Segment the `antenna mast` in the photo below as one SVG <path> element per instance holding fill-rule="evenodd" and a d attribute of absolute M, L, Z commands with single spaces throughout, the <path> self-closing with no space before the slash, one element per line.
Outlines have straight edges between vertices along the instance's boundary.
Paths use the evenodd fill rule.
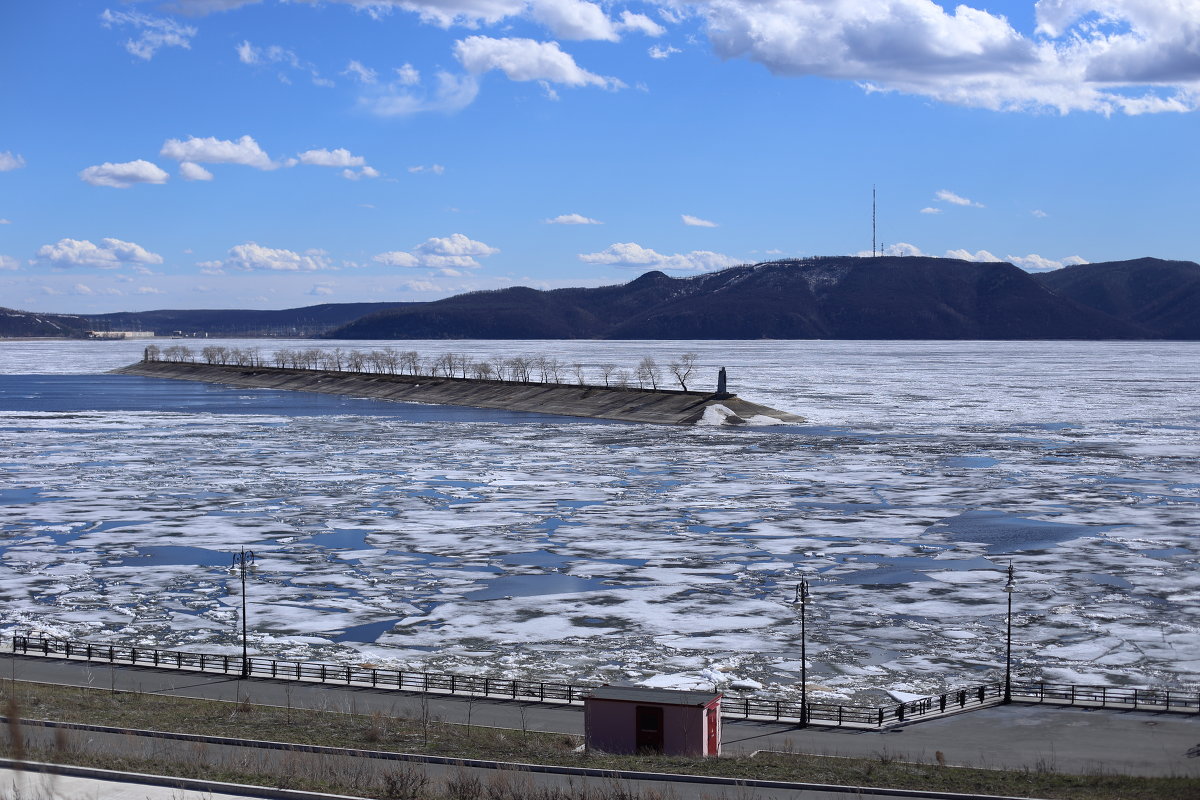
<path fill-rule="evenodd" d="M 876 238 L 876 188 L 873 183 L 872 192 L 872 254 L 875 258 L 877 253 Z"/>

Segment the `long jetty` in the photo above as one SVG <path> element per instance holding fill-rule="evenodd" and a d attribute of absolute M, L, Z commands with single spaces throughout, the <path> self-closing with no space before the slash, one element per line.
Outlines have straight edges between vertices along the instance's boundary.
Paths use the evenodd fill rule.
<path fill-rule="evenodd" d="M 188 361 L 144 360 L 110 371 L 117 374 L 219 383 L 239 387 L 328 393 L 393 401 L 486 408 L 652 424 L 692 425 L 703 422 L 718 422 L 725 425 L 803 423 L 804 417 L 744 400 L 729 392 L 707 392 L 510 381 L 262 366 L 244 366 L 200 363 Z"/>

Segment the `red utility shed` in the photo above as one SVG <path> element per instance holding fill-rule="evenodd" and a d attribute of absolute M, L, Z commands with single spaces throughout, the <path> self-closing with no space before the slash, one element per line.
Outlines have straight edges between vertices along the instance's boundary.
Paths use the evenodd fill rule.
<path fill-rule="evenodd" d="M 701 756 L 718 756 L 721 746 L 720 693 L 629 687 L 604 686 L 594 690 L 585 700 L 585 740 L 587 748 L 617 754 L 648 752 L 670 755 Z"/>

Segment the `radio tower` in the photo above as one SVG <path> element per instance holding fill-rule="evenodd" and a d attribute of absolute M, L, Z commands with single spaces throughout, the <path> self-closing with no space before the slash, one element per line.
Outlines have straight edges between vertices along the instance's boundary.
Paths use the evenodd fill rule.
<path fill-rule="evenodd" d="M 876 257 L 877 252 L 876 243 L 876 188 L 873 183 L 872 192 L 872 251 L 873 257 Z"/>

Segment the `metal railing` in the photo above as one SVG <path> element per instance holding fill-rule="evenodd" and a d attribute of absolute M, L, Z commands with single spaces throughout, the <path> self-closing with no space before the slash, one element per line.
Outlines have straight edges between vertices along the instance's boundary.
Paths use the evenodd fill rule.
<path fill-rule="evenodd" d="M 245 661 L 238 655 L 195 653 L 133 646 L 101 645 L 54 638 L 14 635 L 11 640 L 13 653 L 79 659 L 95 662 L 175 669 L 245 677 L 363 686 L 409 692 L 460 695 L 549 703 L 578 704 L 597 686 L 592 685 L 519 680 L 378 668 L 370 664 L 340 665 L 249 657 Z M 969 709 L 1001 704 L 1004 696 L 1003 682 L 957 689 L 938 695 L 882 706 L 868 706 L 810 703 L 805 708 L 799 701 L 726 696 L 721 701 L 722 717 L 805 722 L 812 724 L 878 728 Z M 1014 702 L 1193 713 L 1200 713 L 1200 692 L 1044 683 L 1012 683 L 1011 692 Z"/>

